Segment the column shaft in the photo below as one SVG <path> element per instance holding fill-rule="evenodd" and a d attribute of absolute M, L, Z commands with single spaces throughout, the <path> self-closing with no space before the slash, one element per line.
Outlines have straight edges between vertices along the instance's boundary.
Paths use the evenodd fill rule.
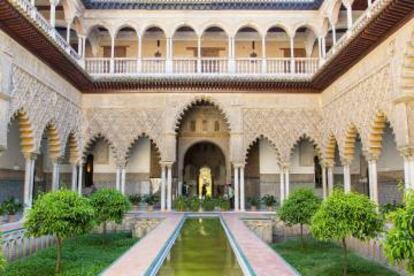
<path fill-rule="evenodd" d="M 74 164 L 72 166 L 72 172 L 71 185 L 71 189 L 72 191 L 76 191 L 77 189 L 76 184 L 77 186 L 77 166 L 78 165 Z"/>
<path fill-rule="evenodd" d="M 285 199 L 285 188 L 284 173 L 284 169 L 282 168 L 280 168 L 280 203 L 282 204 Z"/>
<path fill-rule="evenodd" d="M 351 192 L 351 179 L 350 170 L 350 166 L 351 165 L 347 164 L 343 166 L 344 172 L 344 192 L 347 193 Z"/>
<path fill-rule="evenodd" d="M 295 73 L 295 63 L 294 46 L 294 37 L 293 37 L 291 38 L 290 39 L 290 48 L 291 64 L 291 73 Z"/>
<path fill-rule="evenodd" d="M 53 3 L 51 3 L 50 6 L 50 23 L 52 27 L 55 27 L 56 17 L 56 5 Z"/>
<path fill-rule="evenodd" d="M 26 158 L 25 161 L 25 172 L 24 191 L 24 207 L 26 208 L 30 208 L 30 189 L 31 183 L 30 185 L 31 177 L 31 160 L 30 158 Z"/>
<path fill-rule="evenodd" d="M 124 196 L 125 195 L 125 191 L 126 179 L 126 169 L 124 168 L 122 168 L 121 173 L 121 192 Z"/>
<path fill-rule="evenodd" d="M 34 185 L 34 181 L 35 165 L 35 161 L 34 157 L 31 161 L 30 178 L 30 183 L 29 198 L 30 206 L 32 206 L 33 199 Z"/>
<path fill-rule="evenodd" d="M 53 161 L 53 165 L 52 180 L 52 191 L 55 191 L 59 189 L 59 164 L 57 160 Z"/>
<path fill-rule="evenodd" d="M 240 167 L 240 207 L 241 211 L 245 211 L 245 186 L 244 171 L 244 167 Z"/>
<path fill-rule="evenodd" d="M 288 198 L 290 193 L 290 180 L 289 169 L 287 168 L 285 168 L 285 198 Z"/>
<path fill-rule="evenodd" d="M 172 170 L 171 166 L 168 166 L 167 169 L 167 210 L 170 211 L 171 211 L 172 207 Z"/>
<path fill-rule="evenodd" d="M 323 197 L 325 200 L 328 196 L 327 182 L 326 175 L 326 168 L 324 165 L 322 168 L 322 183 L 323 193 Z"/>
<path fill-rule="evenodd" d="M 333 167 L 329 167 L 327 168 L 328 178 L 328 195 L 331 195 L 333 191 L 334 186 L 334 182 Z"/>
<path fill-rule="evenodd" d="M 71 27 L 71 23 L 67 23 L 67 28 L 66 39 L 68 43 L 69 45 L 70 43 L 70 39 Z"/>
<path fill-rule="evenodd" d="M 78 194 L 81 195 L 82 195 L 82 191 L 83 179 L 83 164 L 80 164 L 79 166 L 78 183 L 78 187 L 77 185 L 78 190 Z"/>
<path fill-rule="evenodd" d="M 238 167 L 234 167 L 234 210 L 237 211 L 239 210 L 239 176 L 238 171 L 239 173 Z"/>
<path fill-rule="evenodd" d="M 165 187 L 166 177 L 165 166 L 166 165 L 162 164 L 161 171 L 161 204 L 161 211 L 165 211 Z"/>
<path fill-rule="evenodd" d="M 333 45 L 336 45 L 337 40 L 336 33 L 335 25 L 331 23 L 332 37 L 333 41 Z"/>
<path fill-rule="evenodd" d="M 198 37 L 197 46 L 197 72 L 200 73 L 201 73 L 201 37 L 202 36 Z"/>
<path fill-rule="evenodd" d="M 121 169 L 122 168 L 118 167 L 116 169 L 116 189 L 117 191 L 121 191 Z"/>
<path fill-rule="evenodd" d="M 347 27 L 348 31 L 351 30 L 353 24 L 352 11 L 352 7 L 351 5 L 347 5 L 346 7 L 347 13 Z"/>
<path fill-rule="evenodd" d="M 378 190 L 377 175 L 377 171 L 376 160 L 370 160 L 369 162 L 368 160 L 369 168 L 369 177 L 370 175 L 369 184 L 370 196 L 371 200 L 378 204 Z"/>
<path fill-rule="evenodd" d="M 408 183 L 410 184 L 408 184 L 411 189 L 414 189 L 414 160 L 413 158 L 409 158 L 409 170 L 408 168 L 409 174 L 409 178 Z"/>

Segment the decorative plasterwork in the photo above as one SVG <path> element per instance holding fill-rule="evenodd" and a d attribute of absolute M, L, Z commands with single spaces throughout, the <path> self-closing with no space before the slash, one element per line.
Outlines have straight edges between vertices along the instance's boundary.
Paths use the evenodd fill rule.
<path fill-rule="evenodd" d="M 130 149 L 138 138 L 145 136 L 151 139 L 160 152 L 162 161 L 166 151 L 161 135 L 162 133 L 162 110 L 155 108 L 140 109 L 134 108 L 89 108 L 84 111 L 84 128 L 83 133 L 85 140 L 89 142 L 99 136 L 105 137 L 109 142 L 114 153 L 117 164 L 121 166 L 127 162 L 127 158 L 129 154 Z"/>
<path fill-rule="evenodd" d="M 16 66 L 13 66 L 12 79 L 12 89 L 10 95 L 11 98 L 7 117 L 8 119 L 8 124 L 18 111 L 24 111 L 30 119 L 34 135 L 34 152 L 40 152 L 41 141 L 44 131 L 49 124 L 56 126 L 61 146 L 60 151 L 63 156 L 69 134 L 72 133 L 75 137 L 80 148 L 82 144 L 80 126 L 80 108 L 49 87 L 27 72 Z"/>
<path fill-rule="evenodd" d="M 383 113 L 386 117 L 395 132 L 396 119 L 393 115 L 392 105 L 390 99 L 391 89 L 391 65 L 388 63 L 368 75 L 359 75 L 360 79 L 356 81 L 348 77 L 346 83 L 343 83 L 343 89 L 335 91 L 333 90 L 328 92 L 327 99 L 328 103 L 322 107 L 323 121 L 321 129 L 323 140 L 322 148 L 326 151 L 331 135 L 333 135 L 338 143 L 339 151 L 342 162 L 346 162 L 347 157 L 345 152 L 347 132 L 349 132 L 350 127 L 355 127 L 361 139 L 363 150 L 367 155 L 370 153 L 370 136 L 376 131 L 374 128 L 374 122 L 379 113 Z M 403 134 L 396 132 L 397 136 Z"/>
<path fill-rule="evenodd" d="M 242 152 L 247 156 L 248 148 L 259 138 L 264 137 L 273 145 L 280 158 L 279 162 L 283 164 L 289 164 L 290 156 L 292 150 L 301 137 L 306 136 L 316 145 L 320 145 L 320 131 L 322 117 L 318 110 L 312 109 L 264 109 L 258 108 L 256 109 L 243 109 L 243 130 L 244 140 Z"/>

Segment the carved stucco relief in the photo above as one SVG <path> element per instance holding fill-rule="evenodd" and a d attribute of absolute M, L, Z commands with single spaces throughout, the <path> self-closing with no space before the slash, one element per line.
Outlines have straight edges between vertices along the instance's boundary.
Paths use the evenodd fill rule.
<path fill-rule="evenodd" d="M 51 123 L 57 128 L 61 147 L 61 155 L 63 156 L 68 137 L 72 133 L 75 137 L 80 148 L 82 144 L 80 121 L 80 108 L 76 105 L 39 80 L 17 66 L 13 66 L 12 77 L 12 89 L 10 95 L 11 98 L 7 118 L 9 123 L 18 110 L 23 110 L 28 114 L 34 135 L 35 152 L 39 152 L 40 150 L 42 136 L 47 125 Z"/>
<path fill-rule="evenodd" d="M 289 164 L 290 156 L 292 150 L 301 137 L 305 136 L 318 146 L 320 145 L 320 123 L 322 119 L 321 115 L 318 110 L 312 109 L 263 109 L 259 108 L 251 109 L 243 109 L 243 120 L 244 124 L 243 135 L 243 149 L 241 149 L 245 157 L 249 148 L 257 138 L 263 137 L 269 140 L 275 148 L 280 158 L 278 161 L 284 164 Z"/>

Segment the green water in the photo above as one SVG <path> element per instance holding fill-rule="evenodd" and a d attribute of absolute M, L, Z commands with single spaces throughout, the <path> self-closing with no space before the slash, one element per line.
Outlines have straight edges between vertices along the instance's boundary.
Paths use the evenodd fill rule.
<path fill-rule="evenodd" d="M 236 258 L 228 241 L 225 233 L 218 218 L 195 218 L 186 220 L 176 241 L 170 252 L 170 256 L 166 258 L 158 274 L 159 275 L 183 275 L 194 276 L 209 275 L 207 276 L 224 275 L 228 276 L 237 275 L 243 275 Z"/>

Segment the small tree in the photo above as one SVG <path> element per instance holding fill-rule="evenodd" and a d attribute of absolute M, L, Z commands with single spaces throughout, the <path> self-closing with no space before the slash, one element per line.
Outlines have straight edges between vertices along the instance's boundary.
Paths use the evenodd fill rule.
<path fill-rule="evenodd" d="M 91 203 L 95 210 L 95 219 L 98 224 L 103 224 L 103 233 L 106 234 L 106 227 L 108 222 L 112 221 L 118 224 L 121 223 L 125 213 L 131 208 L 131 204 L 127 198 L 120 192 L 114 189 L 102 188 L 104 189 L 100 189 L 91 195 L 90 199 Z"/>
<path fill-rule="evenodd" d="M 24 225 L 27 230 L 27 235 L 37 237 L 48 235 L 55 235 L 57 242 L 57 250 L 56 273 L 60 272 L 61 266 L 62 247 L 64 239 L 76 235 L 84 234 L 90 231 L 94 225 L 93 219 L 94 217 L 94 211 L 87 198 L 81 197 L 75 192 L 64 190 L 57 191 L 45 194 L 38 197 L 32 209 L 29 210 Z"/>
<path fill-rule="evenodd" d="M 364 195 L 353 193 L 345 193 L 340 190 L 335 190 L 332 195 L 325 200 L 312 219 L 311 226 L 311 231 L 315 238 L 326 241 L 331 240 L 342 242 L 343 250 L 343 274 L 347 275 L 347 250 L 346 237 L 353 237 L 361 240 L 365 240 L 376 237 L 382 231 L 383 225 L 383 220 L 376 210 L 377 205 Z"/>
<path fill-rule="evenodd" d="M 300 235 L 302 247 L 304 246 L 303 231 L 303 225 L 307 225 L 310 224 L 311 219 L 320 206 L 321 200 L 320 198 L 316 196 L 312 190 L 307 188 L 301 188 L 291 193 L 287 199 L 283 202 L 281 207 L 278 211 L 278 214 L 281 220 L 289 226 L 300 224 Z"/>
<path fill-rule="evenodd" d="M 405 207 L 396 210 L 389 215 L 393 222 L 393 226 L 387 234 L 385 239 L 384 250 L 387 257 L 391 262 L 395 263 L 403 261 L 407 262 L 408 271 L 414 274 L 414 191 L 408 191 L 404 196 Z"/>

